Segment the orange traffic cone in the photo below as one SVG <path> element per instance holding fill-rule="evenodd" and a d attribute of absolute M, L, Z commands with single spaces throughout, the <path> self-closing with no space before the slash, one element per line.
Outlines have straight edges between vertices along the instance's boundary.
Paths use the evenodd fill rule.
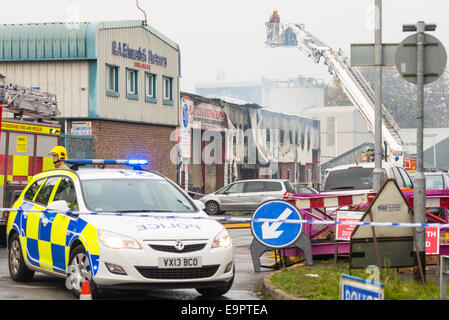
<path fill-rule="evenodd" d="M 80 300 L 92 300 L 92 298 L 89 281 L 88 280 L 84 280 L 82 284 L 82 286 L 80 296 Z"/>

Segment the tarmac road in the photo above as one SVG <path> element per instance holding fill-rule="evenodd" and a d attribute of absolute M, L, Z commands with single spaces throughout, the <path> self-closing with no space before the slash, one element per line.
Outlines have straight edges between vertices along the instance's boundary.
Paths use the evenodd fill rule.
<path fill-rule="evenodd" d="M 72 300 L 76 299 L 72 295 L 65 287 L 65 280 L 48 276 L 40 273 L 36 273 L 33 281 L 29 283 L 20 283 L 12 281 L 9 275 L 8 264 L 8 256 L 6 248 L 0 248 L 0 300 Z M 254 273 L 249 247 L 253 238 L 249 229 L 232 229 L 228 230 L 233 241 L 234 249 L 234 256 L 236 268 L 236 275 L 232 289 L 224 296 L 219 299 L 230 300 L 261 300 L 260 294 L 257 291 L 259 285 L 265 276 L 273 271 L 270 269 L 264 269 L 259 273 Z M 181 289 L 179 290 L 152 290 L 136 292 L 120 292 L 108 294 L 105 298 L 112 299 L 127 299 L 138 300 L 142 299 L 159 300 L 205 300 L 193 289 Z M 269 260 L 264 262 L 262 257 L 262 264 L 268 264 Z"/>

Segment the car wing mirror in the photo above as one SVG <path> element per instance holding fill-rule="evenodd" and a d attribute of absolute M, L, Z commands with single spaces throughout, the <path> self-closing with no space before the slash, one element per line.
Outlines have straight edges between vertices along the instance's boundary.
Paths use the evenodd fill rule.
<path fill-rule="evenodd" d="M 59 201 L 54 201 L 50 203 L 47 207 L 48 212 L 49 211 L 64 212 L 70 211 L 70 208 L 65 200 L 57 200 Z"/>

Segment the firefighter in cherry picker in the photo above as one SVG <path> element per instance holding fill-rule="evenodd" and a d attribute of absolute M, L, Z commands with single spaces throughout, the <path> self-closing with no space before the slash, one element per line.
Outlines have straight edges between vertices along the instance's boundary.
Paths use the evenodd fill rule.
<path fill-rule="evenodd" d="M 272 40 L 276 40 L 276 42 L 279 38 L 279 31 L 280 17 L 278 14 L 278 10 L 276 9 L 274 9 L 272 14 L 270 17 L 269 21 L 271 29 Z"/>
<path fill-rule="evenodd" d="M 50 151 L 50 155 L 52 155 L 54 164 L 56 169 L 69 169 L 65 163 L 64 161 L 68 158 L 67 154 L 67 150 L 62 146 L 56 146 Z"/>

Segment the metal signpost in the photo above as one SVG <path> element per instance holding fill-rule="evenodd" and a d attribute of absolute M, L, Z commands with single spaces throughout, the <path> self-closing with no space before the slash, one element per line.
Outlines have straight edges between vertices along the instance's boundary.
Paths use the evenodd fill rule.
<path fill-rule="evenodd" d="M 383 48 L 382 43 L 382 0 L 375 0 L 375 73 L 375 167 L 373 173 L 373 188 L 376 193 L 381 189 L 381 179 L 383 171 L 382 168 L 382 156 L 383 152 L 382 143 L 382 66 L 383 62 L 382 55 Z"/>
<path fill-rule="evenodd" d="M 251 229 L 254 239 L 251 245 L 251 254 L 255 271 L 260 272 L 260 258 L 264 252 L 277 249 L 296 247 L 304 252 L 307 265 L 312 265 L 312 260 L 311 241 L 303 231 L 303 223 L 288 223 L 293 220 L 302 221 L 302 215 L 296 207 L 287 201 L 274 200 L 263 203 L 254 213 L 252 218 Z M 263 221 L 257 222 L 260 219 L 265 219 L 280 220 L 275 222 Z"/>
<path fill-rule="evenodd" d="M 402 77 L 406 80 L 417 85 L 417 149 L 416 182 L 414 192 L 414 214 L 416 223 L 425 223 L 426 218 L 425 211 L 425 203 L 426 191 L 424 169 L 424 154 L 423 147 L 424 125 L 424 85 L 432 82 L 439 78 L 444 71 L 446 66 L 447 57 L 445 49 L 439 40 L 425 33 L 425 31 L 433 31 L 437 28 L 435 24 L 430 24 L 426 25 L 423 21 L 419 21 L 416 25 L 403 25 L 403 32 L 417 32 L 406 38 L 399 46 L 396 53 L 396 66 Z M 425 261 L 425 228 L 416 228 L 416 234 L 418 250 L 421 261 Z M 415 280 L 419 275 L 415 274 Z M 425 264 L 423 269 L 425 273 Z"/>
<path fill-rule="evenodd" d="M 188 179 L 188 175 L 189 164 L 191 156 L 191 132 L 189 124 L 189 108 L 187 104 L 184 104 L 182 110 L 182 126 L 180 130 L 181 136 L 180 142 L 181 148 L 181 156 L 184 169 L 184 187 L 185 191 L 188 191 L 189 182 Z"/>
<path fill-rule="evenodd" d="M 382 165 L 383 148 L 382 129 L 382 116 L 383 112 L 382 97 L 382 66 L 393 65 L 394 55 L 398 44 L 382 44 L 382 0 L 375 0 L 375 44 L 351 44 L 351 66 L 375 66 L 375 72 L 374 94 L 375 113 L 374 136 L 375 144 L 375 167 L 373 173 L 373 191 L 378 192 L 381 187 L 381 180 L 383 172 Z"/>

